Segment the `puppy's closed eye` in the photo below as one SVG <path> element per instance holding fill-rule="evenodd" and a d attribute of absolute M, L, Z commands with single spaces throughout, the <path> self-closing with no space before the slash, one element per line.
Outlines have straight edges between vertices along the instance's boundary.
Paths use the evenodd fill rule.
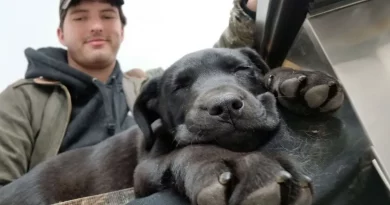
<path fill-rule="evenodd" d="M 240 65 L 238 66 L 233 68 L 232 71 L 236 76 L 245 76 L 245 78 L 253 79 L 257 79 L 259 77 L 259 73 L 255 70 L 256 68 L 250 65 Z"/>
<path fill-rule="evenodd" d="M 176 92 L 183 89 L 187 88 L 192 84 L 192 80 L 190 76 L 181 76 L 177 78 L 174 83 L 173 88 L 173 92 Z"/>
<path fill-rule="evenodd" d="M 248 71 L 253 69 L 251 66 L 247 65 L 241 65 L 234 67 L 232 71 L 235 73 L 235 72 L 242 71 Z"/>

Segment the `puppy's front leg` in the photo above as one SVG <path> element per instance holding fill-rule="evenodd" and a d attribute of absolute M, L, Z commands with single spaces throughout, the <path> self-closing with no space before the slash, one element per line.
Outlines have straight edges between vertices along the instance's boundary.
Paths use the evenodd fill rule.
<path fill-rule="evenodd" d="M 134 186 L 135 196 L 138 198 L 146 197 L 162 190 L 166 188 L 165 181 L 170 180 L 169 171 L 169 161 L 170 155 L 164 155 L 159 157 L 146 159 L 139 163 L 136 168 L 134 174 Z"/>
<path fill-rule="evenodd" d="M 244 156 L 244 153 L 234 153 L 227 150 L 210 145 L 192 145 L 181 149 L 174 158 L 172 158 L 171 170 L 176 189 L 182 194 L 186 196 L 190 199 L 192 205 L 202 205 L 206 204 L 221 205 L 225 205 L 228 200 L 229 195 L 232 191 L 232 184 L 235 178 L 233 169 L 230 162 L 236 157 Z"/>
<path fill-rule="evenodd" d="M 307 205 L 312 204 L 312 199 L 313 191 L 310 179 L 302 174 L 289 159 L 281 155 L 276 155 L 270 153 L 266 155 L 260 152 L 238 153 L 210 145 L 191 145 L 180 150 L 176 157 L 172 158 L 171 171 L 175 188 L 190 199 L 192 205 L 256 205 L 260 204 L 275 205 L 287 204 L 290 205 Z"/>
<path fill-rule="evenodd" d="M 191 146 L 172 151 L 172 153 L 160 155 L 156 157 L 150 157 L 141 161 L 135 169 L 134 180 L 135 197 L 140 198 L 145 197 L 168 188 L 172 188 L 181 194 L 190 198 L 193 204 L 197 204 L 198 193 L 203 190 L 203 191 L 199 200 L 206 202 L 211 200 L 212 204 L 220 204 L 226 200 L 222 198 L 218 198 L 202 197 L 203 195 L 208 196 L 208 193 L 203 193 L 205 189 L 204 188 L 214 184 L 224 186 L 219 183 L 227 182 L 230 180 L 231 175 L 230 170 L 225 164 L 223 159 L 232 157 L 227 154 L 220 153 L 222 149 L 221 148 L 217 154 L 213 146 L 209 147 L 198 146 L 194 147 Z M 224 173 L 214 182 L 215 177 L 203 178 L 210 173 Z M 219 191 L 220 193 L 214 195 L 216 196 L 224 197 L 223 189 L 214 188 L 211 186 L 212 191 Z"/>

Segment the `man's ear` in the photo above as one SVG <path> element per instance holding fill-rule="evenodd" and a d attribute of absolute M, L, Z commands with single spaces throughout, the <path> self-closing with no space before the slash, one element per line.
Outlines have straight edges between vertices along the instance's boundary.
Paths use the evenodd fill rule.
<path fill-rule="evenodd" d="M 140 128 L 144 135 L 146 144 L 146 150 L 150 150 L 154 143 L 155 139 L 151 124 L 160 117 L 157 110 L 158 106 L 158 99 L 159 86 L 161 77 L 155 77 L 145 82 L 145 83 L 141 89 L 140 93 L 135 102 L 133 110 L 133 114 L 136 122 Z"/>
<path fill-rule="evenodd" d="M 64 46 L 66 46 L 64 40 L 64 34 L 62 28 L 58 27 L 57 30 L 57 36 L 60 43 Z"/>
<path fill-rule="evenodd" d="M 257 53 L 254 49 L 247 47 L 242 47 L 244 48 L 239 48 L 239 51 L 251 60 L 262 72 L 264 74 L 268 73 L 270 70 L 270 68 L 259 53 Z"/>

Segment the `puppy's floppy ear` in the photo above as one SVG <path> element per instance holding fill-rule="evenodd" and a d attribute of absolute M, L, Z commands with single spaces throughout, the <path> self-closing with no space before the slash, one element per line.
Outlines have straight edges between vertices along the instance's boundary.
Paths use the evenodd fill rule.
<path fill-rule="evenodd" d="M 244 48 L 239 48 L 239 51 L 250 59 L 262 72 L 264 74 L 268 73 L 270 70 L 270 68 L 264 60 L 259 53 L 257 53 L 254 49 L 247 47 L 242 47 Z"/>
<path fill-rule="evenodd" d="M 155 77 L 147 81 L 143 86 L 140 93 L 135 102 L 133 112 L 134 117 L 136 122 L 140 128 L 144 135 L 146 144 L 146 149 L 148 150 L 154 145 L 155 137 L 152 128 L 152 123 L 160 117 L 157 110 L 158 106 L 158 99 L 159 87 L 161 76 L 158 77 Z"/>

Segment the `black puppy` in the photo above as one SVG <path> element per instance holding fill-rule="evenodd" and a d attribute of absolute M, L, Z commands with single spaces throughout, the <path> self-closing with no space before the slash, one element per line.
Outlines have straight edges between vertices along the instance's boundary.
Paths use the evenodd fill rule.
<path fill-rule="evenodd" d="M 289 134 L 284 126 L 280 126 L 281 120 L 278 113 L 275 97 L 270 92 L 275 94 L 283 106 L 296 113 L 307 115 L 322 112 L 331 112 L 340 107 L 344 96 L 340 86 L 335 79 L 320 72 L 297 71 L 282 68 L 270 70 L 257 53 L 247 48 L 240 49 L 208 49 L 188 54 L 168 68 L 163 76 L 150 80 L 135 103 L 135 117 L 146 138 L 147 147 L 151 154 L 138 165 L 135 175 L 135 192 L 138 197 L 146 196 L 169 186 L 189 197 L 193 204 L 311 204 L 312 193 L 310 179 L 302 175 L 291 160 L 279 153 L 261 152 L 263 147 L 276 136 Z M 170 134 L 156 137 L 149 125 L 158 118 L 162 120 L 163 126 Z M 170 147 L 173 143 L 177 150 L 168 153 L 160 151 L 162 147 Z"/>
<path fill-rule="evenodd" d="M 139 197 L 167 187 L 179 189 L 195 203 L 204 204 L 225 204 L 230 197 L 230 204 L 251 204 L 250 200 L 262 200 L 269 204 L 292 203 L 300 200 L 306 202 L 303 197 L 311 197 L 310 191 L 306 195 L 301 191 L 311 184 L 294 168 L 293 164 L 284 158 L 273 154 L 254 152 L 243 152 L 254 150 L 270 141 L 274 134 L 283 134 L 279 127 L 280 121 L 273 97 L 263 86 L 283 95 L 280 85 L 287 84 L 306 95 L 311 92 L 323 100 L 323 103 L 310 103 L 312 108 L 308 107 L 304 102 L 321 101 L 316 97 L 309 97 L 302 101 L 302 109 L 308 111 L 322 107 L 325 111 L 338 108 L 341 103 L 332 103 L 341 92 L 325 92 L 339 89 L 333 78 L 317 72 L 294 72 L 287 70 L 277 70 L 269 71 L 258 55 L 249 49 L 209 49 L 189 54 L 171 66 L 162 77 L 151 80 L 144 88 L 136 103 L 134 114 L 141 129 L 136 126 L 94 146 L 66 152 L 39 165 L 25 175 L 0 189 L 0 205 L 25 204 L 49 204 L 123 189 L 135 186 Z M 159 126 L 158 121 L 153 129 L 150 122 L 160 118 L 163 126 Z M 292 96 L 285 104 L 293 103 L 301 97 Z M 331 87 L 319 90 L 318 86 L 328 85 L 329 81 Z M 138 171 L 133 181 L 134 170 L 138 164 Z M 284 190 L 290 190 L 293 194 L 287 194 Z M 274 176 L 281 185 L 275 184 Z M 201 143 L 204 145 L 186 146 Z M 160 164 L 157 170 L 151 170 Z M 220 85 L 229 85 L 224 88 Z"/>

